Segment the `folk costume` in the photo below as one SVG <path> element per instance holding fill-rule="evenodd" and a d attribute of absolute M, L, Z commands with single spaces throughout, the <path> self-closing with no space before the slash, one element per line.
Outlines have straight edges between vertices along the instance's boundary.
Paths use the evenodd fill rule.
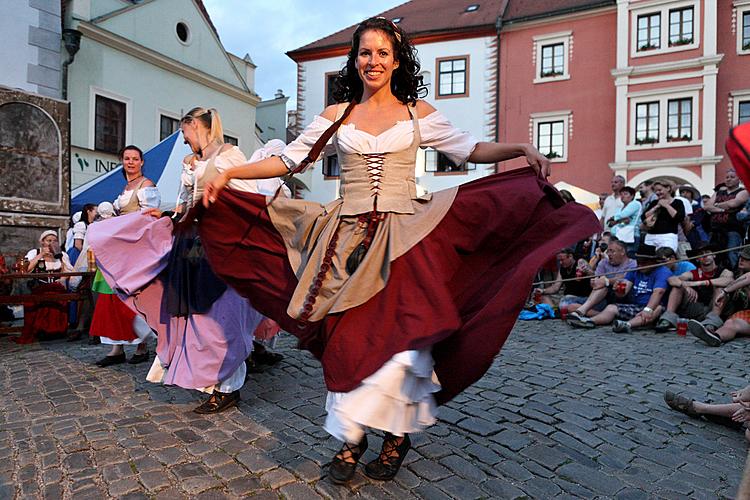
<path fill-rule="evenodd" d="M 92 290 L 98 294 L 89 333 L 93 337 L 99 336 L 102 344 L 111 345 L 136 345 L 141 344 L 151 331 L 147 324 L 115 294 L 102 275 L 101 270 L 97 270 L 92 285 Z M 139 184 L 132 190 L 124 190 L 112 204 L 121 216 L 138 212 L 145 208 L 158 208 L 160 204 L 160 193 L 155 186 L 143 187 L 147 179 L 143 178 Z M 134 256 L 128 253 L 122 253 L 119 257 L 132 265 Z M 82 254 L 85 258 L 89 245 L 87 237 Z"/>
<path fill-rule="evenodd" d="M 147 380 L 210 393 L 237 393 L 244 383 L 246 371 L 244 362 L 252 350 L 252 333 L 262 318 L 247 301 L 213 274 L 206 261 L 193 222 L 188 222 L 173 237 L 173 225 L 168 216 L 156 219 L 138 212 L 93 225 L 90 230 L 89 241 L 105 279 L 132 310 L 145 319 L 150 328 L 157 332 L 157 356 L 147 376 Z M 184 164 L 181 179 L 180 201 L 186 203 L 188 208 L 201 196 L 203 183 L 224 169 L 247 161 L 237 146 L 208 159 Z M 238 188 L 255 190 L 254 183 L 242 183 Z"/>
<path fill-rule="evenodd" d="M 46 339 L 58 337 L 65 335 L 68 328 L 68 301 L 62 302 L 50 298 L 50 300 L 24 303 L 24 323 L 22 333 L 15 341 L 20 344 L 26 344 L 35 342 L 38 336 Z M 71 272 L 72 268 L 67 252 L 62 252 L 52 262 L 41 258 L 31 273 L 39 273 L 39 278 L 32 280 L 30 286 L 34 297 L 43 297 L 66 292 L 65 279 L 45 277 L 44 272 Z M 25 257 L 29 262 L 36 257 L 42 251 L 42 247 L 31 249 Z M 40 245 L 47 235 L 57 236 L 57 231 L 47 230 L 42 233 L 39 239 Z"/>
<path fill-rule="evenodd" d="M 337 125 L 333 141 L 341 168 L 339 198 L 327 205 L 301 200 L 241 193 L 229 186 L 202 215 L 199 230 L 213 271 L 252 302 L 255 308 L 298 337 L 302 348 L 310 350 L 322 363 L 328 392 L 326 430 L 347 443 L 358 443 L 368 425 L 400 436 L 423 428 L 435 421 L 435 403 L 446 403 L 485 373 L 513 327 L 537 268 L 560 249 L 601 230 L 590 209 L 574 203 L 565 204 L 557 191 L 529 168 L 490 176 L 457 187 L 418 197 L 414 165 L 418 148 L 433 147 L 458 164 L 466 162 L 478 141 L 453 127 L 439 111 L 419 119 L 414 108 L 406 107 L 411 117 L 374 137 L 352 124 L 343 125 L 346 104 L 341 104 L 334 124 L 320 115 L 282 152 L 281 159 L 293 170 L 309 155 L 314 162 L 321 150 L 309 152 L 318 139 Z"/>

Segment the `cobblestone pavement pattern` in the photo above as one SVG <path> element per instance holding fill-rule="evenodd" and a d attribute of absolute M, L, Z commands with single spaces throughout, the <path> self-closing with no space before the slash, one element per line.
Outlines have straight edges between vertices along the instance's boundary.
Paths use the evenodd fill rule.
<path fill-rule="evenodd" d="M 239 408 L 214 416 L 199 416 L 190 411 L 201 397 L 198 393 L 144 382 L 147 364 L 98 368 L 91 363 L 106 352 L 106 347 L 60 342 L 22 347 L 0 338 L 0 498 L 231 498 L 249 496 L 294 499 L 361 497 L 486 498 L 713 498 L 734 496 L 741 477 L 747 447 L 741 432 L 686 417 L 667 408 L 661 399 L 666 388 L 684 389 L 690 396 L 724 399 L 731 390 L 746 385 L 747 341 L 740 340 L 715 350 L 688 338 L 650 332 L 618 335 L 605 328 L 578 332 L 557 321 L 519 323 L 498 360 L 483 379 L 440 411 L 440 423 L 414 438 L 414 446 L 395 480 L 384 484 L 367 479 L 360 468 L 350 486 L 334 486 L 326 477 L 326 464 L 340 444 L 322 431 L 324 392 L 320 366 L 309 354 L 293 349 L 294 340 L 287 336 L 279 344 L 286 357 L 278 366 L 247 381 Z M 373 439 L 363 461 L 375 458 L 381 440 Z"/>

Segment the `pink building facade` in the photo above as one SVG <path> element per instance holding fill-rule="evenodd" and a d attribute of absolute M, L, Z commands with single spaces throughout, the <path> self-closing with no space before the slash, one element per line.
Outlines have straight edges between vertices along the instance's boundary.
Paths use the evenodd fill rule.
<path fill-rule="evenodd" d="M 680 184 L 691 184 L 703 193 L 711 193 L 729 166 L 722 147 L 731 126 L 750 117 L 750 0 L 622 0 L 607 2 L 579 2 L 579 8 L 555 15 L 555 2 L 541 2 L 550 5 L 547 15 L 525 16 L 522 7 L 514 12 L 514 1 L 510 0 L 500 36 L 500 94 L 499 119 L 500 139 L 507 142 L 524 141 L 532 142 L 555 163 L 553 180 L 593 193 L 607 191 L 612 174 L 621 174 L 632 187 L 649 178 L 668 177 Z"/>

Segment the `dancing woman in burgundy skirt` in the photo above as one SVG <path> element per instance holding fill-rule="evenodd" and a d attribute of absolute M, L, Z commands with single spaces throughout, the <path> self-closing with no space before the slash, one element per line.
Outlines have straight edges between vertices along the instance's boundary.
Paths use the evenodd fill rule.
<path fill-rule="evenodd" d="M 335 482 L 349 481 L 367 444 L 366 427 L 386 431 L 380 456 L 364 468 L 368 477 L 389 480 L 396 474 L 410 446 L 408 435 L 435 422 L 436 405 L 447 402 L 483 375 L 511 331 L 537 268 L 560 249 L 600 230 L 592 211 L 574 203 L 565 204 L 554 188 L 543 179 L 549 172 L 549 161 L 530 145 L 482 143 L 453 127 L 444 116 L 420 99 L 419 65 L 403 31 L 386 19 L 375 18 L 364 21 L 356 31 L 346 67 L 342 70 L 336 95 L 341 104 L 326 108 L 281 155 L 226 171 L 207 186 L 203 204 L 214 203 L 204 212 L 199 229 L 213 271 L 248 298 L 254 307 L 292 333 L 322 362 L 328 392 L 326 430 L 346 443 L 331 463 L 329 475 Z M 272 177 L 307 166 L 303 160 L 320 137 L 339 126 L 333 139 L 341 167 L 340 198 L 324 206 L 317 203 L 253 195 L 222 188 L 230 179 Z M 525 155 L 532 168 L 492 176 L 423 197 L 417 197 L 414 172 L 417 147 L 434 147 L 456 162 L 492 163 Z M 314 161 L 320 150 L 320 142 L 310 154 Z"/>

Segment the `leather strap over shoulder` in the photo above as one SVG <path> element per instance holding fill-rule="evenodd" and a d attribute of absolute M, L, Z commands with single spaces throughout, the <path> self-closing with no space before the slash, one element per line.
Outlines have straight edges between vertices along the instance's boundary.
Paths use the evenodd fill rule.
<path fill-rule="evenodd" d="M 308 165 L 316 160 L 325 146 L 333 135 L 350 113 L 353 108 L 357 103 L 356 101 L 351 101 L 340 116 L 318 139 L 315 143 L 306 157 L 301 161 L 299 165 L 290 172 L 290 176 L 303 171 Z"/>

